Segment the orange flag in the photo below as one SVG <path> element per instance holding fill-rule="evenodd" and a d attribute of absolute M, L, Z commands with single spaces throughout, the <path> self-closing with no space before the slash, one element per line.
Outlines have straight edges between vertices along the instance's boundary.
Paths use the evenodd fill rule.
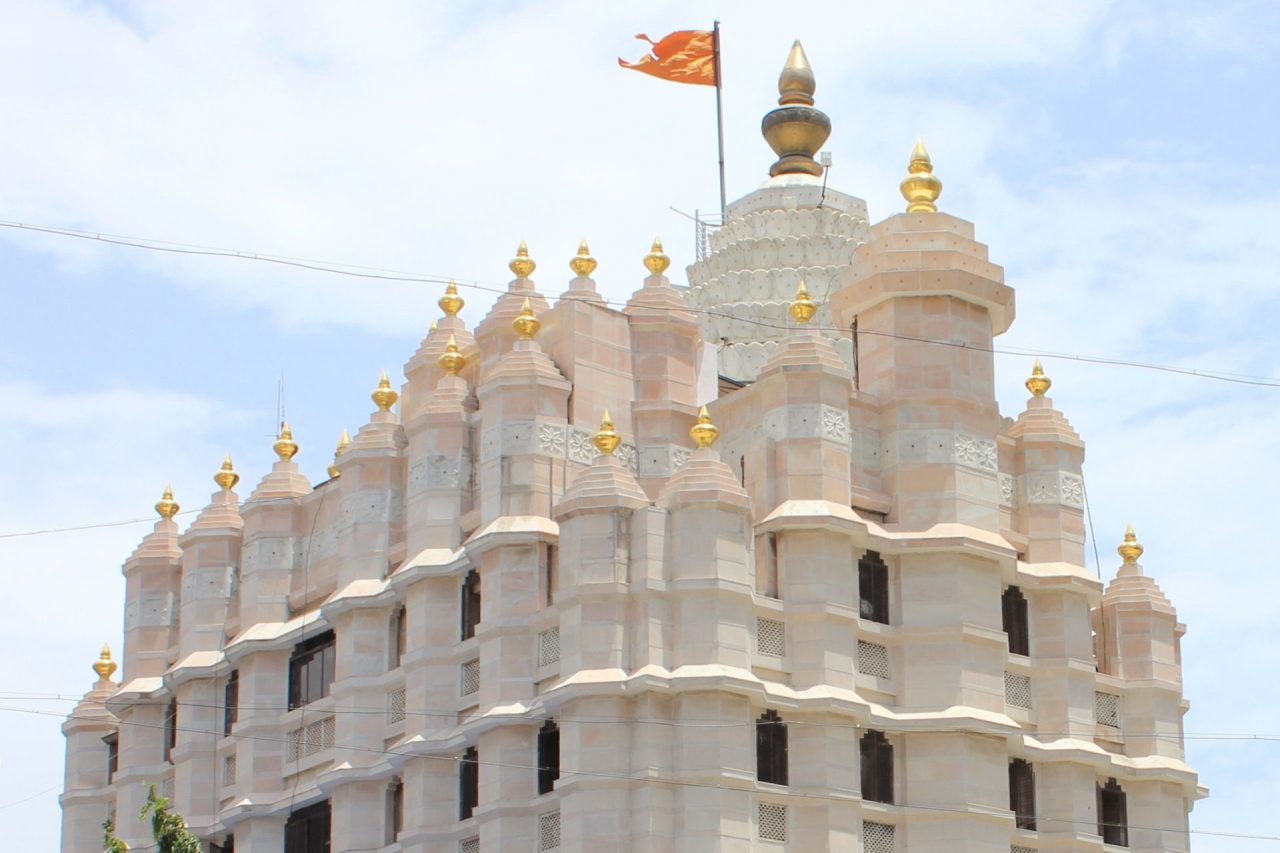
<path fill-rule="evenodd" d="M 639 71 L 663 79 L 690 84 L 716 86 L 716 55 L 713 31 L 676 31 L 655 43 L 647 35 L 639 34 L 636 38 L 648 42 L 652 47 L 652 52 L 633 64 L 618 58 L 621 67 Z"/>

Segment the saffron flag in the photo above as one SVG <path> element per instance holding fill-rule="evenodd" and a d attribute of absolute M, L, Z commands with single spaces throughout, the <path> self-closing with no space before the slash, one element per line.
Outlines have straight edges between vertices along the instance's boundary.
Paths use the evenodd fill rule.
<path fill-rule="evenodd" d="M 659 78 L 688 84 L 716 86 L 716 51 L 713 31 L 677 31 L 656 42 L 642 33 L 635 37 L 652 45 L 652 52 L 633 64 L 618 58 L 621 67 L 639 71 Z"/>

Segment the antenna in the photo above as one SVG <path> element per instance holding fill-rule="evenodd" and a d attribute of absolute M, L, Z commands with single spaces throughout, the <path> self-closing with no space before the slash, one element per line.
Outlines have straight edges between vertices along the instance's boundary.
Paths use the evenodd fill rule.
<path fill-rule="evenodd" d="M 277 409 L 277 435 L 281 429 L 282 431 L 285 420 L 285 409 L 284 400 L 285 390 L 284 373 L 282 369 L 280 379 L 278 380 Z"/>

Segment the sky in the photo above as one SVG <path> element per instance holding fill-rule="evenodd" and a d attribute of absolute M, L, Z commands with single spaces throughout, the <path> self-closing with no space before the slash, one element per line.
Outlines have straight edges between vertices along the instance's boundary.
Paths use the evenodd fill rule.
<path fill-rule="evenodd" d="M 1267 2 L 912 3 L 652 2 L 170 3 L 55 1 L 8 3 L 0 33 L 0 220 L 502 285 L 516 243 L 527 239 L 543 293 L 562 293 L 579 239 L 589 239 L 605 296 L 625 300 L 646 275 L 640 263 L 654 234 L 663 235 L 678 283 L 693 257 L 693 229 L 680 212 L 717 208 L 714 93 L 618 69 L 646 48 L 632 36 L 722 24 L 725 145 L 730 200 L 756 188 L 774 158 L 758 132 L 792 39 L 802 39 L 818 80 L 817 105 L 832 117 L 830 185 L 868 201 L 872 222 L 902 210 L 897 187 L 916 137 L 925 139 L 944 187 L 940 209 L 972 221 L 1017 293 L 1018 319 L 996 346 L 1042 354 L 1056 404 L 1088 443 L 1085 475 L 1104 579 L 1120 565 L 1114 549 L 1130 522 L 1147 549 L 1143 562 L 1189 627 L 1183 644 L 1188 758 L 1212 793 L 1192 813 L 1195 851 L 1279 851 L 1280 645 L 1272 613 L 1279 588 L 1270 534 L 1280 477 L 1280 389 L 1070 358 L 1079 355 L 1279 379 L 1280 169 L 1273 151 L 1280 126 L 1280 5 Z M 60 720 L 93 682 L 90 666 L 104 640 L 120 648 L 124 562 L 149 523 L 15 537 L 11 534 L 147 518 L 167 482 L 185 510 L 205 506 L 224 452 L 233 453 L 245 493 L 268 471 L 280 384 L 304 471 L 319 482 L 341 429 L 365 424 L 380 369 L 397 380 L 437 312 L 438 285 L 356 278 L 242 259 L 148 251 L 0 226 L 0 525 L 0 569 L 7 587 L 0 624 L 0 833 L 16 851 L 57 849 L 63 749 Z M 1022 411 L 1030 356 L 997 354 L 995 375 L 1003 414 Z M 464 287 L 470 325 L 487 312 L 493 294 Z"/>

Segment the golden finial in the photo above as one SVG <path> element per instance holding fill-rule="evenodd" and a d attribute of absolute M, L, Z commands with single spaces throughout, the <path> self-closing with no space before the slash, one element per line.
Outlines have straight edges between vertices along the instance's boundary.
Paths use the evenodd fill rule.
<path fill-rule="evenodd" d="M 520 314 L 513 322 L 513 327 L 521 340 L 532 340 L 540 328 L 541 324 L 534 313 L 529 299 L 525 297 Z"/>
<path fill-rule="evenodd" d="M 712 422 L 711 417 L 705 405 L 700 410 L 695 425 L 690 429 L 690 434 L 697 448 L 702 449 L 711 447 L 717 440 L 719 436 L 719 430 Z"/>
<path fill-rule="evenodd" d="M 336 479 L 340 477 L 341 473 L 337 466 L 337 462 L 340 457 L 345 454 L 351 443 L 351 439 L 348 431 L 344 428 L 337 443 L 333 459 L 333 463 L 327 469 L 327 473 L 331 479 Z"/>
<path fill-rule="evenodd" d="M 1122 558 L 1125 565 L 1135 565 L 1145 550 L 1142 545 L 1138 542 L 1132 525 L 1128 525 L 1126 530 L 1123 543 L 1117 548 L 1117 552 Z"/>
<path fill-rule="evenodd" d="M 97 660 L 93 663 L 92 667 L 93 671 L 97 674 L 100 680 L 110 680 L 112 675 L 116 672 L 118 668 L 116 663 L 112 659 L 109 645 L 105 643 Z"/>
<path fill-rule="evenodd" d="M 451 279 L 446 287 L 445 294 L 438 300 L 438 304 L 445 315 L 450 317 L 456 316 L 465 305 L 465 301 L 459 295 L 457 286 L 455 281 Z M 432 329 L 434 330 L 435 326 L 435 322 L 433 321 Z"/>
<path fill-rule="evenodd" d="M 935 203 L 942 191 L 942 181 L 932 174 L 933 166 L 929 155 L 922 141 L 918 139 L 909 162 L 909 175 L 900 182 L 900 190 L 903 196 L 908 202 L 907 212 L 936 212 L 937 208 Z"/>
<path fill-rule="evenodd" d="M 433 319 L 429 327 L 429 332 L 433 333 L 437 330 L 438 326 L 438 321 L 434 320 Z"/>
<path fill-rule="evenodd" d="M 578 248 L 577 255 L 568 263 L 571 269 L 578 277 L 589 277 L 598 266 L 596 259 L 592 257 L 586 240 L 581 240 Z"/>
<path fill-rule="evenodd" d="M 392 388 L 389 377 L 384 369 L 381 374 L 378 386 L 371 394 L 371 398 L 379 410 L 386 412 L 395 404 L 399 397 L 398 393 Z"/>
<path fill-rule="evenodd" d="M 455 336 L 451 334 L 444 351 L 438 359 L 438 363 L 444 372 L 450 376 L 457 376 L 465 365 L 466 359 L 460 352 Z"/>
<path fill-rule="evenodd" d="M 277 441 L 273 445 L 273 449 L 281 461 L 287 461 L 292 459 L 297 453 L 299 448 L 297 443 L 294 441 L 292 432 L 288 422 L 283 422 Z"/>
<path fill-rule="evenodd" d="M 536 263 L 530 258 L 526 243 L 522 240 L 520 243 L 515 256 L 509 263 L 509 269 L 520 279 L 527 279 L 536 268 Z"/>
<path fill-rule="evenodd" d="M 166 485 L 162 497 L 155 505 L 155 510 L 162 519 L 170 519 L 176 515 L 180 510 L 180 506 L 174 499 L 171 486 Z"/>
<path fill-rule="evenodd" d="M 1051 387 L 1052 381 L 1044 372 L 1042 365 L 1038 358 L 1034 363 L 1031 375 L 1024 383 L 1026 388 L 1036 397 L 1043 397 Z"/>
<path fill-rule="evenodd" d="M 607 409 L 603 413 L 599 430 L 593 438 L 593 443 L 603 455 L 612 455 L 621 443 L 621 438 L 614 428 L 614 424 Z"/>
<path fill-rule="evenodd" d="M 662 242 L 659 237 L 655 237 L 652 244 L 650 252 L 644 258 L 644 265 L 651 275 L 662 275 L 670 265 L 670 258 L 665 254 Z"/>
<path fill-rule="evenodd" d="M 215 483 L 225 491 L 229 491 L 233 489 L 240 479 L 239 475 L 234 471 L 231 455 L 227 454 L 222 464 L 220 469 L 214 476 Z"/>
<path fill-rule="evenodd" d="M 824 169 L 814 158 L 831 133 L 830 119 L 821 111 L 813 107 L 816 84 L 814 75 L 800 42 L 795 41 L 778 81 L 779 107 L 766 114 L 761 127 L 764 137 L 779 158 L 770 168 L 770 177 L 786 174 L 822 175 Z"/>
<path fill-rule="evenodd" d="M 810 106 L 814 104 L 814 94 L 816 90 L 816 79 L 800 41 L 796 39 L 780 75 L 778 85 L 779 97 L 778 104 L 783 105 L 800 104 Z"/>
<path fill-rule="evenodd" d="M 818 305 L 809 297 L 804 280 L 801 279 L 798 286 L 795 297 L 789 308 L 789 312 L 793 319 L 802 324 L 808 323 L 816 313 Z"/>

